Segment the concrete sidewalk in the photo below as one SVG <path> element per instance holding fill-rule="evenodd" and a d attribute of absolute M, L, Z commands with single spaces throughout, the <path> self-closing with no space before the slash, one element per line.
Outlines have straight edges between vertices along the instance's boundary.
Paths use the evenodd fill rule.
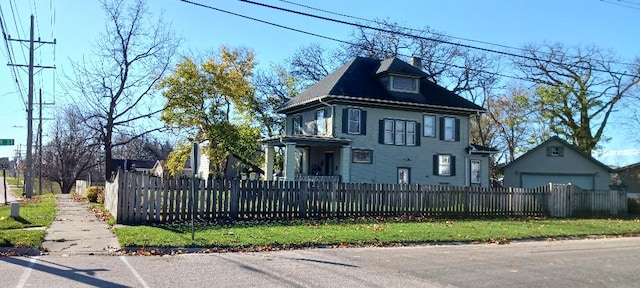
<path fill-rule="evenodd" d="M 90 207 L 88 203 L 74 201 L 71 195 L 67 194 L 57 194 L 55 198 L 57 212 L 57 216 L 48 230 L 42 245 L 44 251 L 48 251 L 48 253 L 58 255 L 81 254 L 89 255 L 102 254 L 110 254 L 119 249 L 119 244 L 116 237 L 109 228 L 108 224 L 100 220 L 90 211 Z"/>
<path fill-rule="evenodd" d="M 15 202 L 19 201 L 19 199 L 13 192 L 7 183 L 5 183 L 6 179 L 2 177 L 0 177 L 0 205 L 4 205 L 6 203 Z M 6 186 L 2 183 L 6 184 L 7 192 L 6 190 L 7 198 L 5 202 L 5 195 L 4 186 Z"/>

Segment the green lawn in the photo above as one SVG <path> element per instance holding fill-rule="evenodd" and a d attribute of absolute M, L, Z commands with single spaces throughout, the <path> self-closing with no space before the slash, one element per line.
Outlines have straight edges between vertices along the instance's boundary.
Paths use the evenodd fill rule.
<path fill-rule="evenodd" d="M 15 219 L 10 216 L 10 205 L 4 205 L 0 206 L 0 246 L 19 247 L 39 247 L 44 239 L 45 235 L 45 230 L 20 230 L 24 228 L 41 227 L 49 227 L 53 221 L 56 215 L 54 198 L 52 194 L 47 194 L 40 196 L 35 196 L 30 200 L 22 200 L 20 207 L 20 217 Z"/>
<path fill-rule="evenodd" d="M 18 178 L 6 176 L 8 186 L 9 186 L 16 196 L 20 197 L 24 191 L 24 178 L 22 177 Z M 48 193 L 55 193 L 59 194 L 61 191 L 59 185 L 56 183 L 43 179 L 42 186 L 42 190 L 43 194 Z M 33 181 L 33 189 L 34 195 L 37 195 L 39 191 L 39 180 L 36 176 Z"/>
<path fill-rule="evenodd" d="M 501 242 L 518 239 L 565 237 L 570 236 L 640 234 L 640 219 L 627 220 L 609 219 L 573 219 L 569 220 L 545 219 L 538 220 L 427 220 L 414 222 L 391 220 L 369 221 L 301 221 L 290 223 L 273 223 L 251 224 L 244 223 L 225 226 L 212 226 L 201 224 L 196 228 L 195 241 L 191 241 L 191 229 L 189 225 L 139 226 L 120 227 L 115 230 L 121 245 L 126 246 L 165 247 L 212 247 L 289 246 L 338 245 L 388 245 L 408 243 L 422 243 L 455 241 L 470 242 Z"/>

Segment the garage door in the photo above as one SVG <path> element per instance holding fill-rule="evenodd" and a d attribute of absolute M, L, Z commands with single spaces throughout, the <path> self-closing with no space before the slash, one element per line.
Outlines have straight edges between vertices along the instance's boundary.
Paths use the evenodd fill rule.
<path fill-rule="evenodd" d="M 574 185 L 578 186 L 583 189 L 593 189 L 594 179 L 592 175 L 556 175 L 534 174 L 523 174 L 522 177 L 522 188 L 533 188 L 545 185 L 549 183 L 561 184 L 565 184 L 570 183 Z"/>

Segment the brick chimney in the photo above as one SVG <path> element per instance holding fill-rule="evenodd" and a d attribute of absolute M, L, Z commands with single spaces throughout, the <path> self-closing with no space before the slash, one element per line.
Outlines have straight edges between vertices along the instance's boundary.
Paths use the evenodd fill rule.
<path fill-rule="evenodd" d="M 423 60 L 419 57 L 413 56 L 411 56 L 409 64 L 410 64 L 415 67 L 421 70 L 422 70 L 422 66 L 421 61 Z"/>

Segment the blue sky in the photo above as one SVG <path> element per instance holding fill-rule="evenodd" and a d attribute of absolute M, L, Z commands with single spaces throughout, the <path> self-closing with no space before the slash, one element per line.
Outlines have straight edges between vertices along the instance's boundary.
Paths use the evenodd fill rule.
<path fill-rule="evenodd" d="M 617 53 L 623 60 L 629 62 L 640 55 L 640 39 L 637 33 L 640 26 L 640 0 L 611 1 L 591 0 L 539 0 L 535 1 L 515 0 L 398 0 L 392 1 L 358 0 L 258 0 L 260 2 L 335 18 L 340 17 L 310 10 L 287 3 L 294 2 L 317 8 L 368 19 L 387 18 L 413 28 L 429 27 L 448 35 L 517 47 L 526 43 L 559 42 L 569 46 L 594 44 Z M 337 47 L 336 42 L 290 31 L 185 3 L 178 0 L 155 0 L 147 2 L 154 16 L 161 15 L 183 39 L 181 53 L 201 55 L 206 52 L 216 50 L 220 45 L 249 47 L 255 51 L 261 69 L 267 69 L 270 63 L 278 63 L 289 57 L 300 47 L 315 42 L 327 48 Z M 7 31 L 14 38 L 28 38 L 29 14 L 36 14 L 38 26 L 36 37 L 49 41 L 56 37 L 55 58 L 51 45 L 43 45 L 36 54 L 36 63 L 57 66 L 56 77 L 65 82 L 63 74 L 73 74 L 69 63 L 90 56 L 92 45 L 104 28 L 104 17 L 98 1 L 54 0 L 40 0 L 26 1 L 0 0 Z M 353 27 L 273 10 L 235 0 L 193 0 L 207 5 L 267 21 L 335 38 L 347 40 Z M 23 102 L 16 90 L 9 67 L 1 65 L 0 73 L 0 138 L 16 138 L 16 147 L 0 146 L 0 157 L 13 157 L 18 144 L 26 145 L 26 114 Z M 613 139 L 596 158 L 607 164 L 624 165 L 640 161 L 640 156 L 635 149 L 637 145 L 620 125 L 626 121 L 621 113 L 610 124 L 606 134 Z M 54 74 L 49 68 L 36 74 L 36 89 L 42 88 L 45 102 L 55 102 L 57 106 L 73 102 L 74 95 L 65 96 L 61 86 L 52 87 Z M 18 43 L 11 43 L 18 63 L 26 64 L 25 50 Z M 0 46 L 1 63 L 8 63 L 5 48 Z M 26 88 L 27 76 L 26 70 L 20 70 L 19 75 Z M 53 118 L 52 107 L 45 107 L 45 118 Z M 51 10 L 55 10 L 55 21 L 51 20 Z M 52 121 L 45 121 L 45 132 Z M 475 45 L 488 47 L 483 44 L 469 43 Z"/>

